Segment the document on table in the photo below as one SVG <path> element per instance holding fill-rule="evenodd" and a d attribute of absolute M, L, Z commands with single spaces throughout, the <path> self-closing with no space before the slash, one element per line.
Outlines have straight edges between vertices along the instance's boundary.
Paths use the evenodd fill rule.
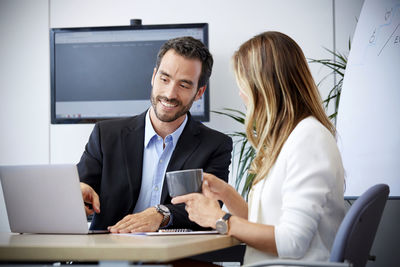
<path fill-rule="evenodd" d="M 145 234 L 150 236 L 169 235 L 194 235 L 211 234 L 217 234 L 219 233 L 215 230 L 207 231 L 168 231 L 168 229 L 164 230 L 160 230 L 157 232 L 146 232 Z"/>
<path fill-rule="evenodd" d="M 133 236 L 137 235 L 156 236 L 175 235 L 195 235 L 214 234 L 219 234 L 216 230 L 206 231 L 189 231 L 181 229 L 163 229 L 165 230 L 160 230 L 156 232 L 145 232 L 127 233 L 123 233 L 119 234 L 119 233 L 116 235 L 122 235 Z"/>

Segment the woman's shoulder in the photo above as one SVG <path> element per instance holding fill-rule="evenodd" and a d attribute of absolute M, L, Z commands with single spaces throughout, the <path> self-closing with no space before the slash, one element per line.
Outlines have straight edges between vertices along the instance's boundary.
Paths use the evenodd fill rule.
<path fill-rule="evenodd" d="M 329 145 L 336 146 L 336 142 L 335 138 L 329 130 L 320 122 L 313 116 L 310 116 L 300 121 L 289 136 L 285 144 L 290 147 L 318 147 L 325 146 Z"/>
<path fill-rule="evenodd" d="M 326 127 L 319 121 L 314 117 L 313 116 L 309 116 L 300 121 L 294 129 L 293 132 L 306 132 L 314 130 L 317 130 L 323 132 L 328 133 L 331 135 L 332 135 Z"/>
<path fill-rule="evenodd" d="M 301 135 L 312 136 L 316 136 L 321 135 L 330 137 L 334 139 L 334 137 L 330 131 L 319 121 L 314 117 L 313 116 L 309 116 L 300 121 L 297 125 L 293 130 L 290 136 L 296 136 Z"/>

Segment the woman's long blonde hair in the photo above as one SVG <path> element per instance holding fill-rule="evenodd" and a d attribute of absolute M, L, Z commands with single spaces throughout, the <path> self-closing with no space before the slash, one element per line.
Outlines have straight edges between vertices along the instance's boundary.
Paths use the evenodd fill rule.
<path fill-rule="evenodd" d="M 294 40 L 284 34 L 277 32 L 264 32 L 245 42 L 233 55 L 233 66 L 238 84 L 242 91 L 248 98 L 245 124 L 247 137 L 250 142 L 255 149 L 256 155 L 251 165 L 250 172 L 255 174 L 253 185 L 266 177 L 277 158 L 285 142 L 292 131 L 301 120 L 309 116 L 313 116 L 318 120 L 335 136 L 335 128 L 327 116 L 322 105 L 322 101 L 317 87 L 313 79 L 303 52 Z"/>

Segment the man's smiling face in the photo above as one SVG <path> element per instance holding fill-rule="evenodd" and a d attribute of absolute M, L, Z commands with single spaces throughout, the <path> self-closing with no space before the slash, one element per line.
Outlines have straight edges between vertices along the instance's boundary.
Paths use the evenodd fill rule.
<path fill-rule="evenodd" d="M 202 64 L 200 60 L 196 59 L 188 59 L 181 56 L 172 49 L 165 53 L 157 71 L 155 68 L 152 79 L 152 84 L 151 103 L 157 119 L 163 122 L 172 122 L 185 115 L 191 107 L 193 102 L 201 97 L 204 92 L 205 87 L 198 88 L 198 83 L 202 68 Z"/>

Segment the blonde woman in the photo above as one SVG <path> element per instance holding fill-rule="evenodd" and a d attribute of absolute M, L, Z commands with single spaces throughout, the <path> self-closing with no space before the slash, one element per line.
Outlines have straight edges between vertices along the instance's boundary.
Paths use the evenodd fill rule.
<path fill-rule="evenodd" d="M 252 38 L 243 44 L 233 56 L 233 66 L 241 96 L 246 106 L 246 132 L 249 140 L 256 151 L 256 156 L 252 163 L 250 171 L 256 174 L 249 196 L 248 204 L 231 186 L 212 175 L 204 174 L 203 194 L 196 193 L 174 198 L 173 203 L 185 203 L 189 219 L 202 226 L 216 228 L 222 233 L 228 234 L 246 243 L 247 247 L 244 262 L 248 264 L 267 259 L 280 258 L 322 261 L 328 260 L 332 244 L 337 230 L 345 214 L 343 195 L 344 185 L 344 173 L 341 158 L 335 140 L 335 128 L 327 117 L 322 106 L 321 99 L 301 49 L 290 37 L 278 32 L 266 32 Z M 222 211 L 216 200 L 223 200 L 229 212 Z"/>

